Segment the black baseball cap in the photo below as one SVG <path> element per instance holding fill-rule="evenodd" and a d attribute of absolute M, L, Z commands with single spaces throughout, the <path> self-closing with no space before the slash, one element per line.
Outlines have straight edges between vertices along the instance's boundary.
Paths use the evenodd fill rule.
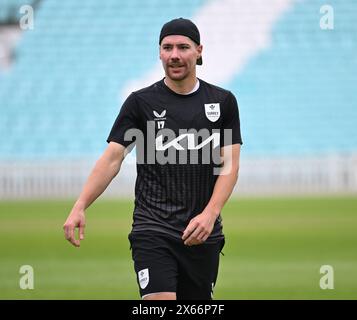
<path fill-rule="evenodd" d="M 200 35 L 199 31 L 197 27 L 191 20 L 187 19 L 180 17 L 182 18 L 174 19 L 164 24 L 162 28 L 160 33 L 159 44 L 161 44 L 163 38 L 170 35 L 181 35 L 189 37 L 192 40 L 197 44 L 200 45 Z M 202 65 L 202 57 L 200 57 L 199 59 L 198 57 L 196 64 L 198 65 Z"/>

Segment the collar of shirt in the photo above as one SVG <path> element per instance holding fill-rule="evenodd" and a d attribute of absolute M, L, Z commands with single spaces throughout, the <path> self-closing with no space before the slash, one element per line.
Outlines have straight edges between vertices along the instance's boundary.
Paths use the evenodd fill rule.
<path fill-rule="evenodd" d="M 188 95 L 193 93 L 199 89 L 200 83 L 199 79 L 198 78 L 194 87 L 190 92 L 182 94 L 183 95 Z M 167 87 L 168 87 L 166 83 L 166 78 L 164 78 L 164 82 Z"/>

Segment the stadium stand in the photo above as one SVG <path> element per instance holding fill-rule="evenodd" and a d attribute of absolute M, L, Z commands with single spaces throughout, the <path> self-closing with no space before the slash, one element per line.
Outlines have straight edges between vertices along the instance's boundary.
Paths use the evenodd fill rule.
<path fill-rule="evenodd" d="M 106 1 L 90 0 L 85 2 L 45 0 L 36 3 L 34 30 L 23 31 L 14 53 L 11 69 L 0 73 L 0 161 L 7 164 L 16 161 L 74 161 L 86 159 L 92 162 L 106 147 L 106 138 L 123 100 L 119 93 L 128 81 L 140 77 L 158 61 L 158 31 L 163 23 L 171 18 L 179 16 L 192 17 L 201 13 L 209 1 L 172 0 L 166 1 L 157 0 L 146 2 L 137 0 L 127 1 L 110 0 Z M 262 158 L 346 156 L 355 155 L 357 148 L 357 102 L 355 91 L 357 80 L 357 26 L 354 20 L 357 10 L 357 3 L 353 0 L 328 2 L 337 11 L 334 30 L 321 30 L 319 24 L 321 16 L 319 9 L 324 3 L 318 0 L 306 1 L 290 1 L 292 5 L 272 28 L 271 43 L 256 55 L 251 57 L 242 70 L 224 84 L 237 95 L 240 108 L 244 145 L 242 158 Z M 10 20 L 9 16 L 23 1 L 1 1 L 0 19 L 3 23 Z M 257 13 L 269 9 L 269 4 L 255 2 Z M 233 1 L 222 1 L 222 5 L 229 11 Z M 349 166 L 356 170 L 354 158 Z M 238 1 L 244 7 L 248 2 Z M 205 17 L 214 23 L 214 17 Z"/>
<path fill-rule="evenodd" d="M 119 94 L 120 87 L 129 79 L 138 75 L 157 59 L 158 31 L 163 22 L 174 15 L 175 8 L 182 7 L 181 14 L 187 16 L 191 15 L 196 6 L 200 5 L 203 1 L 174 1 L 171 6 L 165 6 L 158 13 L 159 1 L 152 1 L 146 4 L 141 1 L 87 1 L 85 6 L 78 2 L 70 1 L 54 1 L 49 0 L 41 3 L 35 16 L 35 30 L 25 32 L 15 52 L 16 59 L 10 72 L 0 77 L 1 89 L 0 93 L 2 118 L 1 129 L 0 158 L 5 159 L 43 159 L 93 156 L 97 156 L 105 146 L 105 139 L 120 107 Z"/>

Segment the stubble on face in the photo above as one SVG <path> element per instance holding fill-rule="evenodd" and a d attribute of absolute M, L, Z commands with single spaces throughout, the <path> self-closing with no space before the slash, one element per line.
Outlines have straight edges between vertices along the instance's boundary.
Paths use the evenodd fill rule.
<path fill-rule="evenodd" d="M 192 40 L 184 36 L 174 35 L 172 36 L 168 36 L 164 38 L 160 46 L 160 58 L 162 62 L 165 73 L 167 77 L 174 81 L 181 81 L 186 79 L 193 75 L 195 77 L 195 71 L 198 49 L 198 45 L 193 42 Z"/>

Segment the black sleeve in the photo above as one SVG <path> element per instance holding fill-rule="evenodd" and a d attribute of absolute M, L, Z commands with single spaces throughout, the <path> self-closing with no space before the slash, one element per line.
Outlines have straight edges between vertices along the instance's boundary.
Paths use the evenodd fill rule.
<path fill-rule="evenodd" d="M 222 129 L 223 133 L 222 134 L 221 146 L 233 144 L 243 144 L 241 136 L 240 124 L 239 111 L 237 101 L 234 95 L 230 91 L 223 104 L 222 115 L 223 116 Z M 224 129 L 230 129 L 232 133 L 232 141 L 224 141 Z"/>
<path fill-rule="evenodd" d="M 121 109 L 113 125 L 110 133 L 107 139 L 107 142 L 113 141 L 121 144 L 126 147 L 134 141 L 125 141 L 124 138 L 126 131 L 130 129 L 139 128 L 139 119 L 138 108 L 136 100 L 134 93 L 131 93 L 123 104 Z"/>

